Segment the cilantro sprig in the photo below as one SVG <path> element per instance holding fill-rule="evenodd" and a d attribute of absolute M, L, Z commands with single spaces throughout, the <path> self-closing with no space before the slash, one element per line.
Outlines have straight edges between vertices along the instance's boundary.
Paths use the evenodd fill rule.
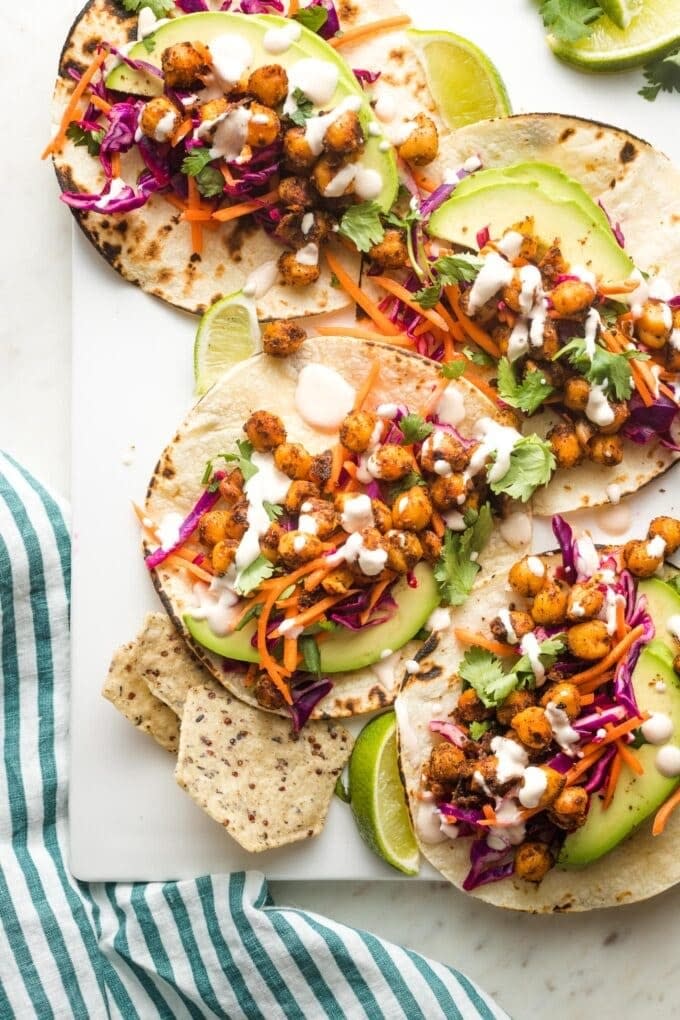
<path fill-rule="evenodd" d="M 464 373 L 467 367 L 466 361 L 462 359 L 458 359 L 450 362 L 443 363 L 440 368 L 441 375 L 446 379 L 455 380 L 460 378 Z"/>
<path fill-rule="evenodd" d="M 256 559 L 239 573 L 236 579 L 235 585 L 235 589 L 239 594 L 243 596 L 247 595 L 258 587 L 263 581 L 267 580 L 273 575 L 275 567 L 273 563 L 261 554 Z"/>
<path fill-rule="evenodd" d="M 513 366 L 506 356 L 498 362 L 498 389 L 499 395 L 504 402 L 523 411 L 527 414 L 533 414 L 554 391 L 554 387 L 550 384 L 541 369 L 528 372 L 520 382 L 517 378 Z"/>
<path fill-rule="evenodd" d="M 99 156 L 101 144 L 106 132 L 103 128 L 97 131 L 82 128 L 78 123 L 72 122 L 66 130 L 66 136 L 77 146 L 87 147 L 89 155 L 94 156 Z"/>
<path fill-rule="evenodd" d="M 547 484 L 556 466 L 556 460 L 549 443 L 533 434 L 522 438 L 515 443 L 510 455 L 508 469 L 500 479 L 490 483 L 491 490 L 496 494 L 504 493 L 511 498 L 524 502 L 528 501 L 539 486 Z"/>
<path fill-rule="evenodd" d="M 158 21 L 175 8 L 174 0 L 121 0 L 123 8 L 130 13 L 138 13 L 143 8 L 149 8 Z"/>
<path fill-rule="evenodd" d="M 407 445 L 420 442 L 426 439 L 434 431 L 434 427 L 430 422 L 425 422 L 423 418 L 416 413 L 410 413 L 401 418 L 398 426 L 403 436 L 403 443 Z"/>
<path fill-rule="evenodd" d="M 464 603 L 471 591 L 476 577 L 481 568 L 477 561 L 477 556 L 485 546 L 493 529 L 493 521 L 489 504 L 485 503 L 478 511 L 468 511 L 464 518 L 466 526 L 463 532 L 455 532 L 447 528 L 441 555 L 434 569 L 434 575 L 444 604 L 456 606 Z"/>
<path fill-rule="evenodd" d="M 498 707 L 512 691 L 518 688 L 532 688 L 536 686 L 536 678 L 528 656 L 522 655 L 510 670 L 506 670 L 501 660 L 492 653 L 475 645 L 467 650 L 457 670 L 464 682 L 474 689 L 477 695 L 486 707 Z M 544 669 L 549 670 L 566 647 L 564 635 L 557 635 L 540 643 L 537 652 L 538 658 Z"/>
<path fill-rule="evenodd" d="M 353 242 L 359 252 L 368 252 L 372 246 L 379 243 L 383 240 L 385 231 L 380 216 L 382 211 L 380 206 L 375 200 L 350 206 L 342 216 L 339 227 L 339 233 Z"/>
<path fill-rule="evenodd" d="M 593 0 L 542 0 L 540 11 L 546 29 L 558 39 L 568 42 L 575 42 L 588 36 L 592 31 L 591 24 L 603 15 L 603 9 Z"/>
<path fill-rule="evenodd" d="M 680 49 L 664 57 L 645 66 L 643 71 L 647 84 L 639 90 L 638 94 L 649 101 L 655 100 L 659 92 L 680 92 Z"/>
<path fill-rule="evenodd" d="M 475 255 L 445 255 L 436 260 L 430 268 L 432 279 L 432 283 L 426 286 L 414 294 L 414 298 L 425 310 L 434 307 L 440 300 L 443 288 L 461 282 L 472 282 L 476 277 L 484 261 Z"/>
<path fill-rule="evenodd" d="M 313 116 L 314 104 L 300 88 L 296 87 L 293 91 L 292 96 L 297 108 L 288 114 L 291 121 L 298 126 L 304 127 L 307 121 Z"/>
<path fill-rule="evenodd" d="M 628 399 L 632 392 L 633 384 L 630 360 L 649 360 L 649 355 L 634 349 L 615 354 L 596 344 L 592 360 L 587 350 L 585 338 L 574 337 L 556 354 L 554 360 L 566 356 L 574 369 L 585 377 L 589 383 L 605 387 L 608 396 L 621 400 Z"/>
<path fill-rule="evenodd" d="M 198 189 L 202 196 L 207 198 L 214 197 L 222 194 L 224 190 L 224 178 L 218 169 L 211 165 L 213 158 L 210 149 L 204 147 L 194 149 L 183 159 L 181 167 L 182 173 L 195 178 Z"/>
<path fill-rule="evenodd" d="M 214 479 L 215 470 L 214 465 L 216 461 L 222 460 L 226 463 L 235 464 L 240 469 L 246 482 L 257 473 L 258 469 L 252 462 L 253 445 L 245 440 L 237 440 L 238 453 L 218 453 L 207 462 L 202 478 L 202 483 L 211 492 L 216 491 L 220 483 Z"/>
<path fill-rule="evenodd" d="M 311 6 L 304 7 L 299 10 L 293 15 L 293 19 L 297 21 L 310 31 L 317 33 L 323 28 L 328 19 L 328 11 L 320 4 L 317 6 Z"/>

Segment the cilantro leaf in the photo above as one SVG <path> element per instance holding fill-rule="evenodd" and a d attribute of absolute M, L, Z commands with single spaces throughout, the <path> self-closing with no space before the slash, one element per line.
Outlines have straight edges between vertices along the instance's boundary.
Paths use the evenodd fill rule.
<path fill-rule="evenodd" d="M 283 507 L 265 500 L 264 499 L 262 505 L 270 520 L 275 522 L 283 513 Z"/>
<path fill-rule="evenodd" d="M 603 14 L 601 7 L 593 0 L 543 0 L 540 11 L 545 27 L 558 39 L 569 42 L 575 42 L 589 35 L 592 31 L 589 25 Z"/>
<path fill-rule="evenodd" d="M 413 297 L 423 309 L 430 309 L 436 306 L 441 297 L 442 291 L 442 285 L 438 282 L 434 282 L 422 288 L 414 293 Z"/>
<path fill-rule="evenodd" d="M 629 362 L 633 360 L 649 360 L 649 355 L 634 349 L 615 354 L 596 344 L 592 362 L 587 352 L 584 338 L 575 337 L 556 354 L 555 359 L 566 355 L 571 365 L 591 383 L 606 387 L 607 395 L 619 400 L 627 399 L 631 395 L 633 387 L 632 374 Z"/>
<path fill-rule="evenodd" d="M 214 462 L 221 459 L 228 463 L 235 463 L 243 475 L 246 482 L 257 473 L 258 469 L 252 462 L 253 445 L 245 440 L 237 440 L 238 453 L 219 453 L 209 460 L 206 465 L 202 478 L 202 484 L 208 487 L 208 491 L 215 492 L 219 486 L 219 482 L 214 480 Z"/>
<path fill-rule="evenodd" d="M 630 308 L 621 302 L 608 298 L 605 302 L 599 309 L 600 317 L 604 324 L 609 326 L 615 325 L 619 316 L 628 312 Z"/>
<path fill-rule="evenodd" d="M 478 647 L 472 647 L 467 650 L 463 659 L 458 668 L 459 675 L 476 693 L 486 707 L 496 707 L 501 704 L 516 687 L 519 680 L 515 672 L 504 673 L 502 662 L 492 653 Z"/>
<path fill-rule="evenodd" d="M 299 646 L 303 659 L 303 664 L 305 671 L 315 674 L 320 677 L 321 673 L 321 663 L 318 645 L 314 637 L 310 635 L 304 635 L 300 637 Z"/>
<path fill-rule="evenodd" d="M 467 367 L 466 363 L 463 359 L 459 359 L 442 364 L 440 370 L 443 377 L 447 379 L 458 379 L 463 375 Z"/>
<path fill-rule="evenodd" d="M 397 496 L 407 491 L 416 485 L 421 486 L 427 485 L 424 479 L 417 471 L 412 470 L 404 477 L 390 486 L 388 496 L 390 503 L 394 502 Z"/>
<path fill-rule="evenodd" d="M 443 603 L 451 605 L 459 605 L 465 602 L 471 590 L 480 567 L 477 561 L 477 556 L 487 543 L 493 529 L 493 522 L 489 504 L 485 503 L 478 512 L 475 511 L 467 515 L 465 523 L 469 526 L 462 532 L 454 532 L 447 528 L 441 555 L 434 569 L 434 575 L 439 587 Z"/>
<path fill-rule="evenodd" d="M 380 219 L 381 207 L 375 200 L 350 206 L 340 220 L 339 233 L 353 242 L 359 251 L 366 252 L 374 245 L 379 243 L 384 238 L 384 228 Z"/>
<path fill-rule="evenodd" d="M 252 563 L 239 573 L 236 579 L 235 590 L 241 595 L 247 595 L 254 590 L 264 581 L 270 578 L 274 572 L 274 564 L 261 554 Z"/>
<path fill-rule="evenodd" d="M 669 585 L 676 593 L 680 594 L 680 572 L 675 574 L 664 578 L 665 583 Z"/>
<path fill-rule="evenodd" d="M 105 134 L 105 130 L 93 131 L 82 128 L 76 121 L 67 126 L 66 135 L 77 146 L 82 146 L 87 147 L 88 152 L 91 156 L 95 156 L 99 155 L 101 143 Z"/>
<path fill-rule="evenodd" d="M 191 176 L 198 177 L 202 172 L 212 161 L 211 151 L 207 148 L 195 148 L 184 158 L 181 167 L 181 172 L 186 175 Z"/>
<path fill-rule="evenodd" d="M 309 30 L 316 33 L 325 25 L 328 19 L 328 12 L 322 5 L 314 6 L 309 5 L 297 11 L 293 18 Z"/>
<path fill-rule="evenodd" d="M 525 502 L 532 496 L 537 487 L 547 484 L 556 466 L 556 460 L 549 443 L 541 439 L 536 435 L 529 435 L 516 442 L 512 450 L 508 469 L 500 479 L 490 483 L 491 490 L 496 494 L 505 493 L 511 498 Z"/>
<path fill-rule="evenodd" d="M 407 211 L 401 216 L 393 211 L 386 214 L 385 218 L 387 223 L 392 226 L 402 230 L 408 231 L 413 225 L 422 219 L 418 206 L 409 204 Z M 410 194 L 407 190 L 406 194 L 410 199 Z"/>
<path fill-rule="evenodd" d="M 307 120 L 313 116 L 314 104 L 299 87 L 296 87 L 292 93 L 292 97 L 296 105 L 296 109 L 288 114 L 291 121 L 298 126 L 304 127 Z"/>
<path fill-rule="evenodd" d="M 401 419 L 398 426 L 403 435 L 403 442 L 408 445 L 422 441 L 433 432 L 434 427 L 431 423 L 425 422 L 421 416 L 415 413 L 410 413 Z"/>
<path fill-rule="evenodd" d="M 528 414 L 533 414 L 554 391 L 554 387 L 549 383 L 541 370 L 530 371 L 519 383 L 516 378 L 513 366 L 507 357 L 502 357 L 498 364 L 498 392 L 503 401 L 511 406 L 518 408 Z"/>
<path fill-rule="evenodd" d="M 465 345 L 462 352 L 467 359 L 474 364 L 483 367 L 496 367 L 496 361 L 489 355 L 481 349 L 476 350 Z"/>
<path fill-rule="evenodd" d="M 538 652 L 538 658 L 546 670 L 552 667 L 561 653 L 565 650 L 566 646 L 564 635 L 560 634 L 539 643 Z M 518 683 L 519 687 L 535 686 L 535 675 L 528 655 L 523 655 L 517 662 L 513 668 L 518 677 Z"/>
<path fill-rule="evenodd" d="M 671 92 L 680 92 L 680 50 L 652 63 L 643 68 L 644 75 L 648 83 L 639 90 L 638 94 L 649 101 L 653 101 L 660 91 Z"/>
<path fill-rule="evenodd" d="M 202 196 L 208 198 L 215 197 L 222 194 L 225 186 L 225 182 L 223 177 L 219 170 L 212 166 L 208 165 L 196 175 L 196 183 L 199 191 Z"/>
<path fill-rule="evenodd" d="M 484 733 L 490 729 L 491 724 L 488 720 L 480 722 L 474 721 L 469 724 L 469 733 L 471 740 L 478 741 Z"/>
<path fill-rule="evenodd" d="M 482 266 L 483 260 L 476 256 L 468 255 L 446 255 L 436 260 L 430 268 L 434 282 L 414 294 L 415 299 L 424 308 L 431 308 L 439 302 L 443 287 L 460 282 L 470 282 L 474 280 Z"/>
<path fill-rule="evenodd" d="M 143 8 L 149 8 L 152 12 L 155 18 L 159 20 L 175 8 L 174 0 L 121 0 L 123 8 L 131 13 L 137 13 Z"/>

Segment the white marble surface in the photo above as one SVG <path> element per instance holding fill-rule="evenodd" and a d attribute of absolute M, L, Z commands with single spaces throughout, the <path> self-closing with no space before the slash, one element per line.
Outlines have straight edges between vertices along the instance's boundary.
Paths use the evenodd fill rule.
<path fill-rule="evenodd" d="M 584 916 L 539 918 L 500 913 L 461 896 L 442 883 L 296 883 L 275 883 L 274 898 L 369 929 L 460 968 L 481 983 L 518 1020 L 550 1016 L 566 1020 L 678 1016 L 680 987 L 675 948 L 680 889 L 648 903 Z M 0 443 L 66 498 L 69 492 L 70 326 L 70 216 L 58 201 L 50 170 L 37 159 L 48 132 L 48 103 L 61 40 L 78 4 L 72 0 L 3 2 L 6 30 L 0 39 L 0 65 L 5 83 L 16 83 L 22 115 L 13 117 L 11 137 L 7 133 L 0 157 L 2 187 L 0 202 L 4 232 L 0 275 L 2 370 L 0 374 Z M 531 0 L 426 0 L 418 5 L 420 22 L 435 25 L 443 21 L 486 46 L 508 79 L 516 109 L 545 108 L 545 74 L 569 91 L 575 76 L 545 60 Z M 628 127 L 680 158 L 680 143 L 668 133 L 680 99 L 663 96 L 652 108 L 636 97 L 636 74 L 579 80 L 583 91 L 576 111 Z M 532 42 L 535 61 L 492 26 L 510 15 L 514 23 L 513 39 Z M 567 109 L 558 99 L 553 108 Z"/>

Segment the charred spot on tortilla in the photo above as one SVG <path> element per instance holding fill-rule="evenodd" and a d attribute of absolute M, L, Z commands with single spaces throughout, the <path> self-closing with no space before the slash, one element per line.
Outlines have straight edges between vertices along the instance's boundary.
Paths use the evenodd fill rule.
<path fill-rule="evenodd" d="M 383 687 L 379 685 L 376 685 L 370 689 L 369 696 L 373 701 L 377 701 L 380 707 L 385 707 L 388 703 L 387 695 Z"/>
<path fill-rule="evenodd" d="M 568 127 L 563 130 L 559 137 L 559 142 L 562 143 L 566 142 L 571 136 L 575 134 L 575 129 L 572 127 Z"/>

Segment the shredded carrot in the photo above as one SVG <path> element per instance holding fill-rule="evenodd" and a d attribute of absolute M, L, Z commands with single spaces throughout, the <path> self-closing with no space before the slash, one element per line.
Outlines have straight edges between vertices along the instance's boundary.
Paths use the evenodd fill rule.
<path fill-rule="evenodd" d="M 193 120 L 189 117 L 184 120 L 180 123 L 171 137 L 170 142 L 172 147 L 176 147 L 190 132 L 193 126 Z"/>
<path fill-rule="evenodd" d="M 637 775 L 642 775 L 644 772 L 644 767 L 641 762 L 621 740 L 616 740 L 617 752 L 617 756 Z"/>
<path fill-rule="evenodd" d="M 644 720 L 642 716 L 636 716 L 621 723 L 615 726 L 610 726 L 606 727 L 607 732 L 605 737 L 596 743 L 591 743 L 582 748 L 583 752 L 587 755 L 596 749 L 601 748 L 613 742 L 618 742 L 621 737 L 639 727 Z"/>
<path fill-rule="evenodd" d="M 377 358 L 372 360 L 369 370 L 362 384 L 357 391 L 353 410 L 358 411 L 362 409 L 371 390 L 378 378 L 380 371 L 380 365 Z"/>
<path fill-rule="evenodd" d="M 641 361 L 631 360 L 630 365 L 635 386 L 645 406 L 652 406 L 654 402 L 653 392 L 656 388 L 656 380 L 647 365 Z M 602 338 L 607 348 L 616 353 L 621 353 L 624 349 L 624 344 L 616 335 L 609 332 L 603 332 Z"/>
<path fill-rule="evenodd" d="M 332 451 L 331 471 L 326 486 L 326 490 L 330 493 L 335 492 L 348 452 L 341 443 L 337 443 L 334 447 Z"/>
<path fill-rule="evenodd" d="M 440 300 L 435 307 L 435 310 L 439 313 L 446 323 L 450 333 L 459 342 L 463 342 L 465 338 L 464 333 L 459 323 L 456 322 L 444 304 Z"/>
<path fill-rule="evenodd" d="M 104 63 L 109 55 L 108 50 L 102 49 L 84 73 L 76 85 L 69 101 L 65 109 L 57 132 L 40 157 L 43 159 L 55 152 L 60 151 L 66 137 L 66 130 L 74 117 L 79 101 L 86 91 L 95 74 Z"/>
<path fill-rule="evenodd" d="M 453 311 L 469 338 L 495 359 L 499 360 L 501 355 L 497 345 L 488 333 L 470 319 L 462 310 L 460 302 L 460 292 L 456 286 L 447 286 L 444 291 Z"/>
<path fill-rule="evenodd" d="M 359 327 L 350 327 L 343 325 L 341 326 L 319 326 L 315 327 L 318 334 L 322 336 L 344 336 L 411 347 L 413 346 L 413 339 L 406 334 L 387 335 Z"/>
<path fill-rule="evenodd" d="M 188 208 L 193 211 L 200 208 L 200 196 L 195 178 L 192 176 L 187 176 L 188 196 Z M 192 252 L 195 254 L 201 254 L 203 245 L 203 236 L 200 223 L 196 222 L 191 222 L 191 234 Z"/>
<path fill-rule="evenodd" d="M 644 630 L 643 625 L 639 625 L 632 630 L 619 642 L 615 646 L 607 656 L 594 666 L 582 672 L 571 677 L 570 682 L 579 685 L 593 680 L 609 669 L 609 667 L 618 662 L 632 645 L 642 634 Z"/>
<path fill-rule="evenodd" d="M 214 572 L 209 561 L 207 566 L 201 563 L 194 563 L 197 555 L 196 551 L 192 551 L 186 548 L 181 547 L 174 550 L 173 555 L 187 562 L 192 563 L 197 566 L 206 573 L 210 575 L 211 579 L 214 577 Z"/>
<path fill-rule="evenodd" d="M 593 703 L 595 698 L 594 693 L 583 695 L 581 693 L 580 700 L 580 705 L 583 707 L 587 706 Z"/>
<path fill-rule="evenodd" d="M 663 805 L 656 814 L 653 822 L 652 833 L 655 836 L 660 835 L 665 829 L 668 819 L 680 802 L 680 786 Z"/>
<path fill-rule="evenodd" d="M 413 330 L 413 336 L 418 337 L 429 331 L 431 329 L 431 325 L 428 320 L 424 319 L 423 321 L 416 326 Z"/>
<path fill-rule="evenodd" d="M 671 388 L 663 384 L 659 384 L 659 390 L 662 394 L 670 399 L 675 403 L 678 404 L 678 399 L 675 393 Z"/>
<path fill-rule="evenodd" d="M 475 372 L 467 368 L 464 374 L 464 378 L 493 402 L 497 404 L 499 400 L 498 394 L 491 385 Z"/>
<path fill-rule="evenodd" d="M 231 186 L 235 186 L 236 182 L 227 164 L 221 163 L 220 170 L 224 178 L 226 183 Z"/>
<path fill-rule="evenodd" d="M 185 203 L 177 196 L 173 194 L 168 193 L 164 193 L 162 196 L 165 200 L 174 207 L 182 212 L 186 211 L 187 207 Z"/>
<path fill-rule="evenodd" d="M 496 822 L 496 816 L 495 811 L 492 806 L 488 804 L 484 804 L 482 808 L 482 812 L 487 820 L 495 824 Z"/>
<path fill-rule="evenodd" d="M 148 515 L 145 510 L 133 501 L 132 504 L 134 511 L 140 523 L 144 528 L 148 532 L 155 538 L 157 538 L 157 525 Z"/>
<path fill-rule="evenodd" d="M 626 633 L 627 627 L 625 616 L 625 606 L 622 598 L 618 598 L 616 602 L 616 637 L 618 641 L 622 640 Z"/>
<path fill-rule="evenodd" d="M 591 694 L 598 690 L 598 689 L 612 680 L 615 674 L 615 670 L 610 669 L 595 679 L 585 683 L 579 687 L 579 693 Z"/>
<path fill-rule="evenodd" d="M 325 614 L 326 610 L 330 608 L 338 602 L 346 598 L 350 594 L 354 592 L 350 591 L 339 595 L 335 595 L 327 597 L 301 613 L 294 614 L 295 627 L 305 627 L 319 620 Z M 274 638 L 281 636 L 278 628 L 269 635 Z"/>
<path fill-rule="evenodd" d="M 566 773 L 566 786 L 574 785 L 582 775 L 586 772 L 600 759 L 604 752 L 604 748 L 600 745 L 597 750 L 585 756 L 574 766 Z"/>
<path fill-rule="evenodd" d="M 258 620 L 257 633 L 257 647 L 261 665 L 281 694 L 287 704 L 292 704 L 292 696 L 288 686 L 283 678 L 282 669 L 269 652 L 267 646 L 267 630 L 269 618 L 278 594 L 285 589 L 275 587 L 267 596 L 264 603 L 262 612 Z M 277 578 L 280 584 L 282 579 Z"/>
<path fill-rule="evenodd" d="M 183 213 L 181 219 L 186 222 L 193 223 L 206 224 L 210 223 L 213 218 L 212 211 L 210 208 L 202 207 L 196 208 L 188 208 Z"/>
<path fill-rule="evenodd" d="M 505 644 L 486 637 L 480 633 L 469 630 L 465 628 L 454 628 L 453 633 L 455 637 L 461 644 L 479 647 L 489 651 L 501 657 L 513 656 L 517 656 L 517 649 L 511 645 Z"/>
<path fill-rule="evenodd" d="M 307 577 L 304 582 L 304 588 L 306 592 L 314 591 L 319 585 L 327 574 L 327 570 L 319 569 Z"/>
<path fill-rule="evenodd" d="M 445 523 L 439 511 L 433 510 L 431 521 L 432 528 L 437 537 L 443 538 L 445 533 Z"/>
<path fill-rule="evenodd" d="M 260 586 L 260 589 L 267 592 L 274 591 L 279 595 L 288 587 L 299 579 L 316 570 L 324 568 L 326 572 L 335 568 L 328 561 L 328 557 L 321 556 L 300 567 L 288 574 L 275 577 L 263 582 Z"/>
<path fill-rule="evenodd" d="M 284 666 L 288 673 L 292 674 L 295 670 L 297 666 L 298 654 L 298 646 L 297 639 L 285 637 L 284 641 L 283 662 Z"/>
<path fill-rule="evenodd" d="M 279 196 L 278 187 L 262 196 L 218 210 L 212 213 L 212 218 L 220 222 L 227 222 L 259 210 L 268 206 L 276 202 Z"/>
<path fill-rule="evenodd" d="M 434 326 L 444 332 L 448 332 L 448 327 L 445 321 L 439 313 L 433 309 L 427 309 L 422 307 L 415 299 L 412 293 L 400 284 L 390 278 L 376 275 L 371 277 L 371 281 L 399 299 L 412 310 L 421 315 Z"/>
<path fill-rule="evenodd" d="M 288 12 L 286 16 L 293 19 L 299 10 L 299 0 L 289 0 Z"/>
<path fill-rule="evenodd" d="M 612 761 L 610 773 L 608 780 L 604 798 L 602 804 L 602 810 L 606 811 L 611 804 L 619 777 L 621 772 L 622 764 L 622 758 L 617 754 Z"/>
<path fill-rule="evenodd" d="M 166 558 L 165 562 L 169 565 L 184 569 L 198 579 L 205 581 L 206 583 L 210 583 L 214 580 L 214 576 L 192 562 L 185 559 L 180 556 L 173 553 Z"/>
<path fill-rule="evenodd" d="M 115 152 L 111 154 L 111 168 L 112 174 L 114 178 L 120 178 L 121 174 L 121 160 L 120 153 Z"/>
<path fill-rule="evenodd" d="M 441 378 L 437 383 L 426 400 L 420 412 L 422 418 L 425 419 L 431 414 L 449 384 L 449 380 L 445 378 Z"/>
<path fill-rule="evenodd" d="M 629 293 L 635 291 L 640 285 L 639 281 L 631 280 L 617 284 L 613 284 L 600 286 L 598 289 L 599 294 L 604 296 Z"/>
<path fill-rule="evenodd" d="M 416 167 L 410 167 L 412 176 L 420 190 L 430 193 L 434 192 L 438 185 L 429 178 L 421 171 Z"/>
<path fill-rule="evenodd" d="M 367 38 L 393 30 L 403 28 L 411 23 L 411 19 L 404 15 L 384 19 L 365 25 L 359 26 L 329 40 L 329 44 L 334 48 L 338 48 L 358 42 L 362 42 Z"/>
<path fill-rule="evenodd" d="M 105 113 L 109 113 L 112 108 L 111 104 L 110 104 L 103 99 L 96 95 L 92 93 L 88 98 L 89 103 L 94 106 L 98 109 Z"/>
<path fill-rule="evenodd" d="M 325 256 L 328 266 L 337 279 L 340 285 L 358 306 L 362 308 L 382 333 L 390 335 L 397 335 L 400 331 L 368 296 L 364 292 L 359 285 L 351 277 L 343 267 L 335 255 L 326 250 Z"/>
<path fill-rule="evenodd" d="M 365 626 L 376 606 L 386 589 L 393 581 L 395 577 L 391 576 L 376 584 L 373 589 L 366 607 L 359 616 L 360 624 Z"/>

